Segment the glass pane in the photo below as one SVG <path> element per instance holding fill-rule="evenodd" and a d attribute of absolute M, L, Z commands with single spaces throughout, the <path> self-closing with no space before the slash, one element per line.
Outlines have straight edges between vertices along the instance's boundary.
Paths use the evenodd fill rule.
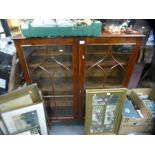
<path fill-rule="evenodd" d="M 108 87 L 106 88 L 115 87 L 121 87 L 125 76 L 125 71 L 126 73 L 128 63 L 134 46 L 132 45 L 87 45 L 86 50 L 86 59 L 85 78 L 85 88 L 103 88 Z"/>
<path fill-rule="evenodd" d="M 117 87 L 121 87 L 122 85 L 122 84 L 124 77 L 125 71 L 126 70 L 122 69 L 122 67 L 118 66 L 114 68 L 110 71 L 109 72 L 108 76 L 104 85 L 104 88 L 108 88 L 115 87 L 113 88 Z"/>
<path fill-rule="evenodd" d="M 24 47 L 26 58 L 29 69 L 33 82 L 36 82 L 42 91 L 48 110 L 49 115 L 51 115 L 55 117 L 61 115 L 62 117 L 73 116 L 73 106 L 72 108 L 73 102 L 73 98 L 72 100 L 73 94 L 73 82 L 72 73 L 73 75 L 72 68 L 72 46 L 68 45 L 54 45 L 52 46 L 42 46 Z"/>
<path fill-rule="evenodd" d="M 44 98 L 46 106 L 47 106 L 47 112 L 49 117 L 51 117 L 51 116 L 56 118 L 59 117 L 72 117 L 73 115 L 73 106 L 72 108 L 73 102 L 72 104 L 73 100 L 73 96 L 66 97 L 64 96 L 60 97 L 62 96 L 55 96 L 57 97 L 46 98 L 46 97 Z"/>
<path fill-rule="evenodd" d="M 131 45 L 113 45 L 112 48 L 112 52 L 115 59 L 121 62 L 127 63 L 129 60 L 131 54 L 133 50 L 133 47 L 135 46 Z"/>
<path fill-rule="evenodd" d="M 104 66 L 104 60 L 106 57 L 108 50 L 108 46 L 96 45 L 88 45 L 86 48 L 86 63 L 85 80 L 85 88 L 103 88 L 103 85 L 105 77 L 105 70 L 101 68 Z"/>
<path fill-rule="evenodd" d="M 92 97 L 92 121 L 90 129 L 90 133 L 108 132 L 113 132 L 115 123 L 116 115 L 116 108 L 119 103 L 120 97 L 118 94 L 104 93 L 106 94 L 94 94 Z"/>

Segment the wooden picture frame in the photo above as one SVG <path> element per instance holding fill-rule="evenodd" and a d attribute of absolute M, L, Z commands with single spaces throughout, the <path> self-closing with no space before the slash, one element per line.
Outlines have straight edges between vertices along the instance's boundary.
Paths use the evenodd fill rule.
<path fill-rule="evenodd" d="M 85 123 L 85 134 L 117 134 L 119 127 L 121 119 L 122 110 L 126 95 L 126 89 L 124 88 L 118 88 L 116 89 L 87 89 L 86 92 L 86 104 Z"/>

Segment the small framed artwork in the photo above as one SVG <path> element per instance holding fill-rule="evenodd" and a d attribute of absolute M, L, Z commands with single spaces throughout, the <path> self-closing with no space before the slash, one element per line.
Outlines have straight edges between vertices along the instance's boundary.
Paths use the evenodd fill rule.
<path fill-rule="evenodd" d="M 119 126 L 121 119 L 122 110 L 126 95 L 126 89 L 124 88 L 119 88 L 115 89 L 87 89 L 86 92 L 86 104 L 85 123 L 85 134 L 117 134 L 119 127 Z"/>
<path fill-rule="evenodd" d="M 48 134 L 46 121 L 44 107 L 43 102 L 35 104 L 29 106 L 18 109 L 17 109 L 10 111 L 1 113 L 1 117 L 7 129 L 9 134 L 13 134 L 14 133 L 23 131 L 35 126 L 39 126 L 41 134 L 43 135 L 47 135 Z"/>
<path fill-rule="evenodd" d="M 105 107 L 101 106 L 93 106 L 92 109 L 93 107 L 92 112 L 92 124 L 95 125 L 101 125 L 102 124 L 103 114 L 103 108 Z"/>

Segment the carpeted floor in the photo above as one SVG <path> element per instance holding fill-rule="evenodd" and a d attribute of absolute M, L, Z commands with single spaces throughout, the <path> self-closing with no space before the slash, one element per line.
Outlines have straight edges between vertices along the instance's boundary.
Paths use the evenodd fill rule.
<path fill-rule="evenodd" d="M 49 131 L 49 135 L 83 135 L 84 133 L 84 124 L 80 123 L 69 123 L 55 122 L 56 123 L 51 123 L 51 127 Z"/>

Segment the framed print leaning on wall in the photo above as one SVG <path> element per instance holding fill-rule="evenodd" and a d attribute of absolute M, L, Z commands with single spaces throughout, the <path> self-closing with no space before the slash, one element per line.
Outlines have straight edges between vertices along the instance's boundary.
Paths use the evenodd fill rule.
<path fill-rule="evenodd" d="M 25 107 L 21 108 L 6 112 L 1 113 L 1 117 L 10 135 L 16 132 L 19 132 L 25 129 L 25 130 L 38 125 L 40 127 L 40 131 L 42 135 L 46 135 L 48 134 L 46 121 L 45 116 L 44 106 L 42 102 L 40 103 L 35 104 Z"/>
<path fill-rule="evenodd" d="M 122 88 L 117 88 L 115 89 L 87 89 L 86 92 L 86 104 L 85 123 L 85 134 L 117 134 L 119 126 L 121 119 L 122 110 L 126 95 L 126 89 Z"/>

